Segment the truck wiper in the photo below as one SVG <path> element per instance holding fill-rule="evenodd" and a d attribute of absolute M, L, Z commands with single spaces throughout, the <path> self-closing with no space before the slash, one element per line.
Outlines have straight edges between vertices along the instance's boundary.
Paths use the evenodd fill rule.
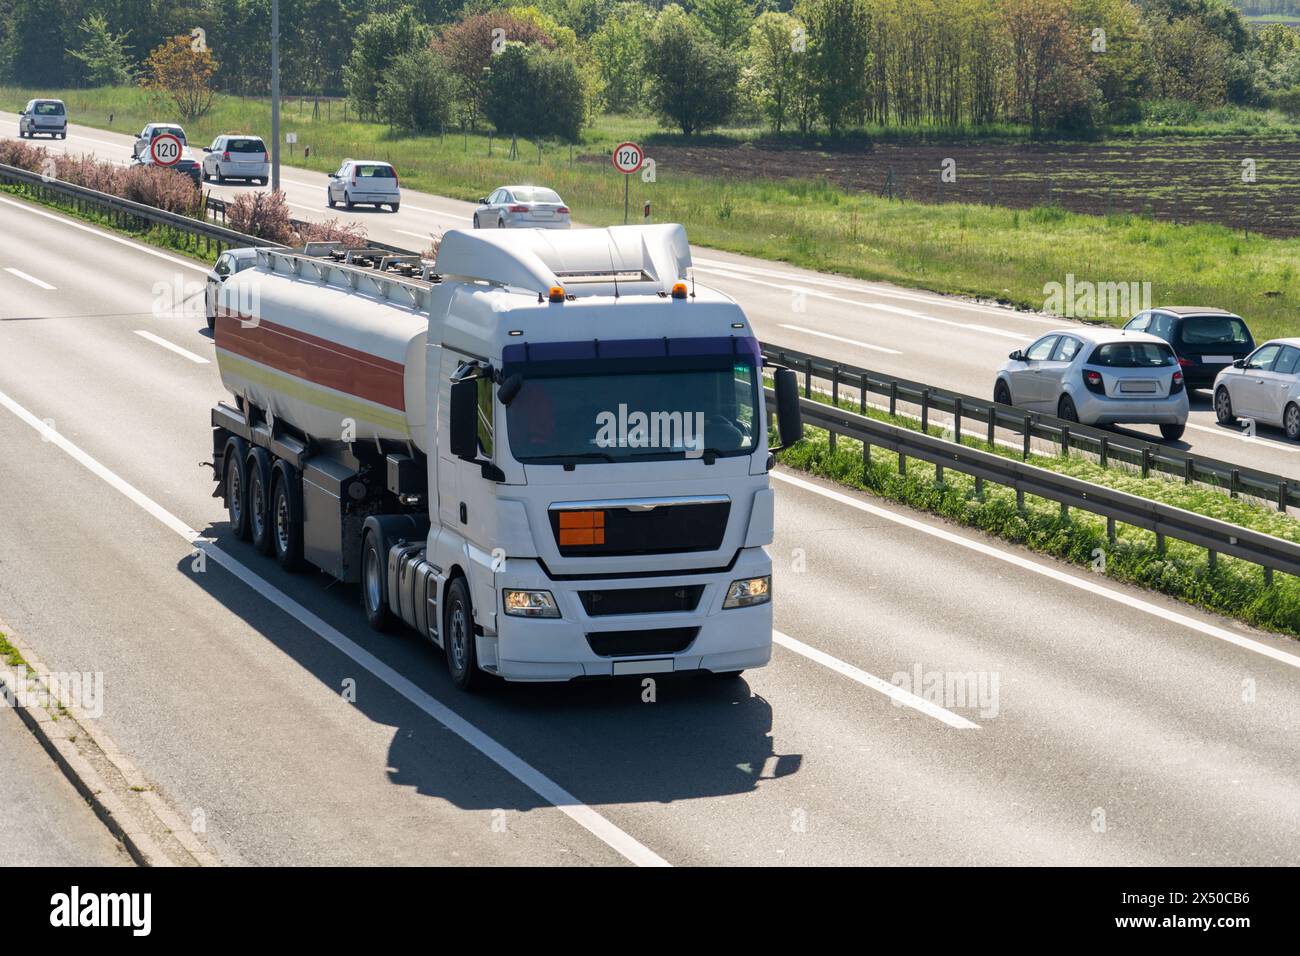
<path fill-rule="evenodd" d="M 584 461 L 604 461 L 613 463 L 615 459 L 605 452 L 589 452 L 587 453 L 546 455 L 529 457 L 521 460 L 523 464 L 540 463 L 556 463 L 568 465 Z"/>

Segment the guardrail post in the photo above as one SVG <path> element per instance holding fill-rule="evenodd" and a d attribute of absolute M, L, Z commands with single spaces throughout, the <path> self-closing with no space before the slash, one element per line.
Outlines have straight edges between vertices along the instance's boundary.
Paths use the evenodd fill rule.
<path fill-rule="evenodd" d="M 898 454 L 898 472 L 900 476 L 906 476 L 906 457 L 904 453 L 900 451 Z"/>
<path fill-rule="evenodd" d="M 1108 464 L 1109 441 L 1107 436 L 1101 436 L 1099 444 L 1099 458 L 1101 467 L 1106 468 Z"/>
<path fill-rule="evenodd" d="M 990 449 L 995 448 L 995 434 L 997 418 L 997 414 L 996 405 L 990 405 L 988 410 L 987 433 L 987 443 Z"/>
<path fill-rule="evenodd" d="M 1240 473 L 1239 469 L 1233 468 L 1230 474 L 1230 497 L 1237 498 L 1239 494 Z"/>
<path fill-rule="evenodd" d="M 944 480 L 944 466 L 940 463 L 936 463 L 935 467 L 936 471 L 936 475 L 935 480 L 937 485 L 942 485 Z"/>
<path fill-rule="evenodd" d="M 1268 566 L 1263 566 L 1264 578 L 1265 587 L 1271 587 L 1273 584 L 1273 569 Z"/>
<path fill-rule="evenodd" d="M 1070 434 L 1068 426 L 1062 426 L 1061 433 L 1061 442 L 1062 456 L 1068 459 L 1070 451 Z"/>
<path fill-rule="evenodd" d="M 811 398 L 812 359 L 810 358 L 806 360 L 805 381 L 805 397 Z"/>
<path fill-rule="evenodd" d="M 869 377 L 864 373 L 861 378 L 861 388 L 859 408 L 859 413 L 865 416 L 867 407 L 867 396 L 869 389 Z"/>
<path fill-rule="evenodd" d="M 892 417 L 896 416 L 897 410 L 898 386 L 897 381 L 890 381 L 889 415 Z"/>
<path fill-rule="evenodd" d="M 1144 479 L 1149 477 L 1151 459 L 1151 455 L 1149 447 L 1144 446 L 1142 450 L 1141 463 L 1141 475 Z"/>
<path fill-rule="evenodd" d="M 871 462 L 871 446 L 869 442 L 864 439 L 862 451 L 863 484 L 867 484 Z"/>
<path fill-rule="evenodd" d="M 1191 457 L 1184 460 L 1184 483 L 1189 485 L 1193 483 L 1194 477 L 1194 461 Z"/>
<path fill-rule="evenodd" d="M 975 476 L 975 495 L 978 500 L 982 500 L 984 495 L 984 479 L 980 476 Z"/>
<path fill-rule="evenodd" d="M 1110 547 L 1114 548 L 1117 540 L 1116 527 L 1116 520 L 1112 517 L 1107 517 L 1106 523 L 1107 527 L 1107 540 Z"/>
<path fill-rule="evenodd" d="M 1060 504 L 1060 517 L 1063 522 L 1069 522 L 1069 505 L 1063 501 Z"/>
<path fill-rule="evenodd" d="M 1208 569 L 1212 571 L 1217 567 L 1217 552 L 1213 549 L 1207 549 L 1207 555 Z"/>
<path fill-rule="evenodd" d="M 1017 487 L 1016 492 L 1017 510 L 1023 512 L 1025 509 L 1025 495 L 1023 489 Z"/>
<path fill-rule="evenodd" d="M 839 366 L 835 365 L 832 369 L 832 407 L 838 410 L 839 370 Z M 828 431 L 829 437 L 829 446 L 831 453 L 835 453 L 837 446 L 837 437 L 836 433 L 833 429 Z"/>
<path fill-rule="evenodd" d="M 1278 484 L 1277 510 L 1285 514 L 1287 510 L 1288 494 L 1288 483 L 1286 479 L 1281 479 Z"/>
<path fill-rule="evenodd" d="M 954 416 L 953 420 L 954 440 L 957 444 L 961 444 L 962 413 L 963 409 L 961 397 L 957 397 L 954 402 Z"/>
<path fill-rule="evenodd" d="M 930 392 L 928 388 L 922 390 L 921 394 L 920 413 L 920 429 L 923 435 L 928 433 L 928 422 L 929 400 Z"/>
<path fill-rule="evenodd" d="M 1166 541 L 1165 536 L 1162 532 L 1156 531 L 1156 547 L 1157 555 L 1163 557 L 1166 552 Z"/>
<path fill-rule="evenodd" d="M 1023 446 L 1022 459 L 1027 461 L 1030 453 L 1031 434 L 1032 424 L 1031 417 L 1027 415 L 1024 417 L 1023 430 Z"/>

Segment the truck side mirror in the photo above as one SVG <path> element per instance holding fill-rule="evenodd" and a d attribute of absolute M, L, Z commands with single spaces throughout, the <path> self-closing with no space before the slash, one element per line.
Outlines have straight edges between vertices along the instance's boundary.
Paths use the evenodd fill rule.
<path fill-rule="evenodd" d="M 450 393 L 449 418 L 449 440 L 451 453 L 456 457 L 468 461 L 478 461 L 477 410 L 477 378 L 468 378 L 452 383 Z"/>
<path fill-rule="evenodd" d="M 524 383 L 523 377 L 517 373 L 507 378 L 500 386 L 498 390 L 498 399 L 504 407 L 509 407 L 518 395 Z"/>
<path fill-rule="evenodd" d="M 774 382 L 776 398 L 779 436 L 782 448 L 792 446 L 803 438 L 803 426 L 800 407 L 799 385 L 796 373 L 790 369 L 777 369 L 774 373 Z"/>

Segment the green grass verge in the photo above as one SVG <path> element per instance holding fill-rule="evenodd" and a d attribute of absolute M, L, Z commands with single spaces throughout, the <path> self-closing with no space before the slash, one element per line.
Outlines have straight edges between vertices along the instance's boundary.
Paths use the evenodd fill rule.
<path fill-rule="evenodd" d="M 1067 274 L 1091 282 L 1150 282 L 1153 303 L 1218 305 L 1244 314 L 1260 339 L 1300 332 L 1296 303 L 1300 301 L 1300 239 L 1266 239 L 1215 225 L 1174 225 L 1131 215 L 1105 217 L 1074 214 L 1049 206 L 1023 211 L 968 204 L 931 205 L 887 200 L 805 180 L 767 181 L 679 174 L 660 165 L 655 184 L 633 179 L 630 197 L 634 214 L 644 199 L 653 201 L 655 221 L 681 221 L 698 244 L 831 272 L 937 291 L 994 299 L 1024 308 L 1043 309 L 1047 283 L 1065 283 Z M 602 225 L 623 221 L 624 182 L 605 158 L 617 141 L 655 137 L 654 122 L 645 118 L 601 117 L 577 147 L 544 146 L 539 164 L 535 144 L 520 142 L 519 159 L 507 159 L 508 143 L 495 138 L 490 158 L 486 134 L 400 137 L 381 125 L 341 120 L 336 113 L 314 120 L 309 101 L 300 115 L 292 99 L 282 113 L 283 129 L 298 132 L 297 153 L 282 152 L 283 162 L 320 171 L 332 171 L 343 157 L 389 159 L 397 165 L 407 187 L 471 201 L 498 185 L 521 181 L 546 183 L 566 197 L 582 221 Z M 44 91 L 65 98 L 75 122 L 135 134 L 145 122 L 169 114 L 136 88 Z M 213 111 L 188 129 L 193 142 L 200 145 L 224 131 L 269 132 L 269 101 L 219 96 Z M 30 95 L 27 90 L 0 87 L 0 107 L 14 109 Z M 313 148 L 310 160 L 301 156 L 304 145 Z"/>
<path fill-rule="evenodd" d="M 11 667 L 21 667 L 30 672 L 31 668 L 16 647 L 8 641 L 4 633 L 0 631 L 0 661 Z"/>

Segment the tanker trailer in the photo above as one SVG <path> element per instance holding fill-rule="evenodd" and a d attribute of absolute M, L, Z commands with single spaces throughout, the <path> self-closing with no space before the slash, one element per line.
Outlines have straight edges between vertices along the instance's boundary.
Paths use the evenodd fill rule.
<path fill-rule="evenodd" d="M 217 312 L 215 342 L 222 381 L 235 400 L 212 409 L 214 476 L 234 533 L 293 572 L 308 564 L 358 588 L 368 623 L 380 631 L 401 620 L 443 649 L 454 684 L 468 690 L 488 674 L 514 681 L 562 681 L 580 677 L 694 671 L 729 676 L 768 662 L 771 644 L 771 455 L 761 353 L 747 318 L 730 297 L 689 283 L 690 249 L 681 226 L 659 225 L 576 231 L 448 232 L 433 265 L 372 256 L 362 263 L 299 251 L 257 250 L 257 264 L 227 280 Z M 793 371 L 775 368 L 773 375 L 782 445 L 799 438 L 798 385 Z"/>

